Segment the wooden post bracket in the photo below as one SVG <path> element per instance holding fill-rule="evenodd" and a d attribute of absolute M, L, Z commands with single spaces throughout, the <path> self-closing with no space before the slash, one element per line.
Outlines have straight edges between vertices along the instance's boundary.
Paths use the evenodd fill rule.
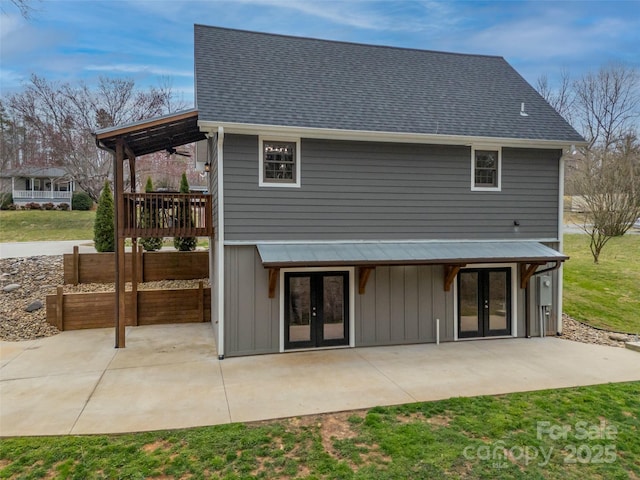
<path fill-rule="evenodd" d="M 545 265 L 545 263 L 534 263 L 528 264 L 524 263 L 520 265 L 520 288 L 523 289 L 527 286 L 530 279 L 540 265 Z"/>
<path fill-rule="evenodd" d="M 275 298 L 275 294 L 277 283 L 279 271 L 279 268 L 270 268 L 269 271 L 269 288 L 268 297 L 271 298 Z"/>
<path fill-rule="evenodd" d="M 371 273 L 375 267 L 361 267 L 359 270 L 359 284 L 358 293 L 361 295 L 365 294 L 366 290 L 366 286 Z"/>
<path fill-rule="evenodd" d="M 453 281 L 459 272 L 461 268 L 465 267 L 467 265 L 465 264 L 452 265 L 445 265 L 444 272 L 444 291 L 448 292 L 451 288 Z"/>

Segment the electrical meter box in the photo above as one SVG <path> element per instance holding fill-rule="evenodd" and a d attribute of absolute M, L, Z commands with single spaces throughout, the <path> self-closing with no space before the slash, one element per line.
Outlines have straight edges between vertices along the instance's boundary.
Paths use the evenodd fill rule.
<path fill-rule="evenodd" d="M 552 301 L 552 279 L 550 275 L 541 275 L 537 277 L 538 285 L 538 306 L 551 306 L 553 302 Z"/>

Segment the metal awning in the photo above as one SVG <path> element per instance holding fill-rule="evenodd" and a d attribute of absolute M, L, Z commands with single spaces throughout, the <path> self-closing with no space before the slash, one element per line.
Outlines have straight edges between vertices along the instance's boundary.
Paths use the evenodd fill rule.
<path fill-rule="evenodd" d="M 425 241 L 421 242 L 394 242 L 304 243 L 263 243 L 256 245 L 265 268 L 329 266 L 371 266 L 394 265 L 444 265 L 494 263 L 531 263 L 540 264 L 566 261 L 568 257 L 538 242 L 476 241 L 442 242 Z"/>

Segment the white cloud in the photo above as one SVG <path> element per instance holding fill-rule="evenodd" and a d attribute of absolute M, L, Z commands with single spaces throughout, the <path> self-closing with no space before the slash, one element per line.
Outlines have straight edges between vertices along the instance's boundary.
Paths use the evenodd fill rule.
<path fill-rule="evenodd" d="M 141 64 L 104 64 L 102 65 L 92 64 L 84 67 L 86 71 L 109 72 L 132 73 L 144 73 L 153 75 L 170 76 L 193 77 L 193 72 L 191 71 L 173 69 Z"/>
<path fill-rule="evenodd" d="M 430 28 L 440 28 L 454 20 L 445 2 L 432 1 L 410 2 L 403 1 L 385 2 L 365 0 L 341 1 L 337 0 L 320 1 L 306 0 L 235 0 L 234 4 L 242 4 L 257 7 L 269 7 L 292 10 L 302 14 L 319 18 L 340 25 L 374 31 L 384 31 L 405 32 L 418 31 Z"/>

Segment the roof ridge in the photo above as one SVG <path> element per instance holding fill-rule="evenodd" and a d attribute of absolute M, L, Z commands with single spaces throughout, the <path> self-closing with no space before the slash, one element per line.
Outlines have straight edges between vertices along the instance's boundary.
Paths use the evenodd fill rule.
<path fill-rule="evenodd" d="M 428 53 L 446 55 L 489 58 L 500 59 L 506 61 L 503 56 L 495 55 L 471 53 L 453 52 L 407 47 L 356 42 L 341 40 L 335 40 L 312 37 L 300 36 L 283 34 L 240 29 L 195 23 L 193 27 L 201 27 L 209 29 L 223 30 L 232 32 L 245 33 L 249 34 L 283 38 L 310 41 L 314 41 L 333 44 L 337 44 L 358 46 L 382 49 L 387 49 Z"/>

